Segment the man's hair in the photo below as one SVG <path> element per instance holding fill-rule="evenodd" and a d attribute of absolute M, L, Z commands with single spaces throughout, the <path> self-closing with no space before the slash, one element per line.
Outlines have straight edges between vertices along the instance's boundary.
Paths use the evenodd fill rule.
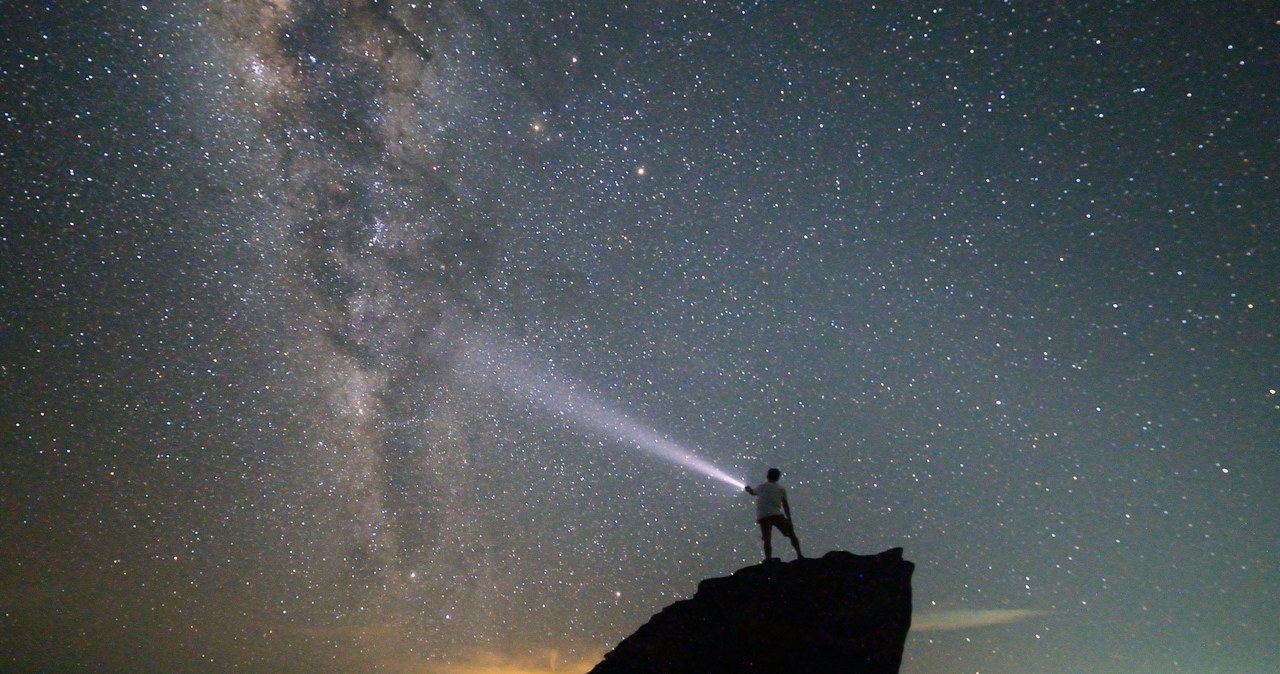
<path fill-rule="evenodd" d="M 767 473 L 767 479 L 772 482 L 776 482 L 780 478 L 781 472 L 778 468 L 770 468 Z"/>

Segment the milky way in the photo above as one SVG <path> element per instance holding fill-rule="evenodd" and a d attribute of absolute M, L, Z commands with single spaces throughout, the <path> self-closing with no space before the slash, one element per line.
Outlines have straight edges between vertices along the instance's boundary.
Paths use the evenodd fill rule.
<path fill-rule="evenodd" d="M 663 606 L 760 558 L 751 502 L 734 484 L 782 467 L 805 550 L 871 553 L 899 545 L 916 564 L 915 611 L 903 672 L 1262 672 L 1280 667 L 1276 627 L 1280 402 L 1276 19 L 1260 10 L 1175 5 L 866 5 L 818 2 L 437 2 L 238 0 L 234 2 L 63 8 L 19 3 L 4 19 L 3 100 L 0 357 L 1 496 L 0 659 L 10 671 L 581 672 Z"/>
<path fill-rule="evenodd" d="M 311 370 L 317 398 L 295 412 L 315 421 L 302 458 L 328 502 L 314 506 L 334 522 L 296 545 L 313 608 L 304 617 L 357 635 L 375 624 L 406 656 L 420 650 L 425 657 L 477 650 L 504 632 L 495 611 L 516 592 L 497 576 L 512 548 L 494 536 L 501 524 L 493 514 L 507 489 L 485 481 L 484 470 L 513 470 L 482 458 L 500 447 L 484 433 L 485 410 L 451 375 L 489 297 L 502 230 L 482 204 L 512 179 L 494 172 L 525 139 L 493 141 L 513 128 L 525 133 L 536 109 L 504 60 L 520 52 L 517 44 L 495 45 L 490 15 L 458 6 L 394 6 L 375 3 L 227 6 L 214 18 L 222 69 L 205 88 L 230 79 L 229 114 L 244 116 L 264 141 L 255 180 L 279 186 L 274 198 L 284 248 L 261 251 L 270 266 L 288 265 L 283 312 L 294 312 L 299 301 L 310 306 L 295 328 L 304 339 L 288 367 Z"/>

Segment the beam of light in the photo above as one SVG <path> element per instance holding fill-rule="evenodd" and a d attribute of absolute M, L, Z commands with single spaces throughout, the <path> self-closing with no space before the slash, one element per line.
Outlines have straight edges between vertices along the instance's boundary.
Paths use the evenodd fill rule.
<path fill-rule="evenodd" d="M 1025 609 L 1000 609 L 996 610 L 948 610 L 923 612 L 912 619 L 911 631 L 945 631 L 1012 623 L 1047 614 L 1049 611 Z"/>
<path fill-rule="evenodd" d="M 672 440 L 657 430 L 636 421 L 626 414 L 608 406 L 582 390 L 580 384 L 556 378 L 549 373 L 537 372 L 523 364 L 523 360 L 509 355 L 484 340 L 472 337 L 472 346 L 465 351 L 459 373 L 495 386 L 509 395 L 534 403 L 556 416 L 569 420 L 584 428 L 667 461 L 741 489 L 745 486 L 744 482 L 698 456 L 690 449 Z"/>

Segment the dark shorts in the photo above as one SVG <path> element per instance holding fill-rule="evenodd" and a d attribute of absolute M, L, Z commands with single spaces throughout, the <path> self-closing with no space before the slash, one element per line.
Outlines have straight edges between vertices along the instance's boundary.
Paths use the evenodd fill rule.
<path fill-rule="evenodd" d="M 761 528 L 762 536 L 768 536 L 771 532 L 771 528 L 775 527 L 785 536 L 790 537 L 794 535 L 794 531 L 791 523 L 789 519 L 782 515 L 772 515 L 758 520 Z"/>

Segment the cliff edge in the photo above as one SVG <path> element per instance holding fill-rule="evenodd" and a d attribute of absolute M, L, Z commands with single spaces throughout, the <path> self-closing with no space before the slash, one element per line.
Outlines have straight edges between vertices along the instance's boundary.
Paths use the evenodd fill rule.
<path fill-rule="evenodd" d="M 802 559 L 787 563 L 774 561 L 741 569 L 728 577 L 703 580 L 692 598 L 670 604 L 617 646 L 589 674 L 797 674 L 897 674 L 911 620 L 911 578 L 915 564 L 902 558 L 902 548 L 896 548 L 869 557 L 835 550 L 819 558 Z"/>

